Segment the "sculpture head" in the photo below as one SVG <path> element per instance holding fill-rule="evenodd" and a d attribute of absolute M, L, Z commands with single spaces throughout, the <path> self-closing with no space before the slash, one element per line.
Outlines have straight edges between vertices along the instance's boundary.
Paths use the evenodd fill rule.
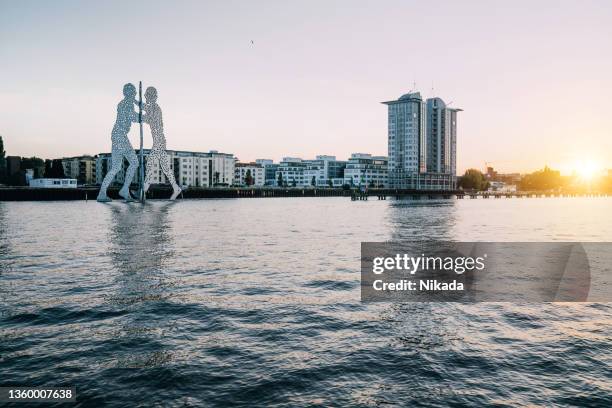
<path fill-rule="evenodd" d="M 123 93 L 126 98 L 134 98 L 136 94 L 136 89 L 134 85 L 130 83 L 126 84 L 125 84 L 123 88 Z"/>
<path fill-rule="evenodd" d="M 155 103 L 157 99 L 157 91 L 155 87 L 148 87 L 145 92 L 145 98 L 147 102 L 148 103 Z"/>

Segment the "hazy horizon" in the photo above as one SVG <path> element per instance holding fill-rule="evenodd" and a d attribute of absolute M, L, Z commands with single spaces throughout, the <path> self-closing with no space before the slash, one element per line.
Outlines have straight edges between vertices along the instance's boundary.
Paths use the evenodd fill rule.
<path fill-rule="evenodd" d="M 387 155 L 387 113 L 382 101 L 394 99 L 416 88 L 425 97 L 438 96 L 463 110 L 458 119 L 458 174 L 471 167 L 482 169 L 486 162 L 502 172 L 526 172 L 549 166 L 568 173 L 583 165 L 612 169 L 612 126 L 607 104 L 612 90 L 612 58 L 609 41 L 612 36 L 612 3 L 604 1 L 545 1 L 490 4 L 484 1 L 427 3 L 398 1 L 220 2 L 127 2 L 83 3 L 67 1 L 10 3 L 0 0 L 0 72 L 5 80 L 0 83 L 0 130 L 7 154 L 53 158 L 110 151 L 110 133 L 124 82 L 142 83 L 158 89 L 169 150 L 226 151 L 247 162 L 263 157 L 277 161 L 285 156 L 310 158 L 323 153 L 345 159 L 355 152 Z M 132 126 L 131 140 L 137 148 L 137 126 Z M 151 144 L 146 130 L 145 147 Z"/>

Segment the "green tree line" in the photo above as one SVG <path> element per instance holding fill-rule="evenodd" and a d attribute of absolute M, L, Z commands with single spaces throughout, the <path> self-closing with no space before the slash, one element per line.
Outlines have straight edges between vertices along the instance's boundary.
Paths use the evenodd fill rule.
<path fill-rule="evenodd" d="M 485 191 L 489 188 L 490 184 L 486 178 L 483 173 L 476 169 L 471 168 L 465 171 L 464 175 L 458 178 L 458 187 L 467 190 Z"/>

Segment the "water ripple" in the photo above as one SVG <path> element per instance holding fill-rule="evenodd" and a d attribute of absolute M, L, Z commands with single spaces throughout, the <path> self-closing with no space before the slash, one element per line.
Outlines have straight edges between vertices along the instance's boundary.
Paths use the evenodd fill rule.
<path fill-rule="evenodd" d="M 125 406 L 127 400 L 146 406 L 408 406 L 611 406 L 612 304 L 369 304 L 360 302 L 359 263 L 360 242 L 401 239 L 506 240 L 612 240 L 610 200 L 482 200 L 419 202 L 390 200 L 353 203 L 343 198 L 303 199 L 284 198 L 255 200 L 186 200 L 178 203 L 150 202 L 144 207 L 116 202 L 105 205 L 90 202 L 0 203 L 0 385 L 77 385 L 79 406 Z"/>

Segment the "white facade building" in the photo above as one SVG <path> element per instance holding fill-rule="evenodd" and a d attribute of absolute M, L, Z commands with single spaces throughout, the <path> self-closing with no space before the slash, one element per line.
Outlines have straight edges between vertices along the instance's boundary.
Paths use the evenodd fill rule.
<path fill-rule="evenodd" d="M 491 192 L 506 193 L 515 193 L 517 190 L 517 186 L 513 184 L 506 184 L 505 182 L 497 181 L 490 181 L 490 186 L 487 191 Z"/>
<path fill-rule="evenodd" d="M 303 186 L 316 187 L 321 184 L 325 186 L 326 176 L 324 166 L 322 162 L 314 161 L 307 161 L 305 169 L 303 171 Z"/>
<path fill-rule="evenodd" d="M 285 157 L 279 164 L 278 168 L 276 170 L 275 177 L 278 181 L 282 176 L 282 186 L 290 186 L 288 187 L 297 186 L 304 186 L 304 171 L 308 164 L 300 158 Z"/>
<path fill-rule="evenodd" d="M 304 185 L 307 186 L 319 187 L 342 186 L 344 177 L 344 172 L 347 162 L 345 161 L 338 161 L 335 156 L 323 155 L 318 155 L 315 160 L 310 160 L 306 161 L 306 168 L 304 171 Z"/>
<path fill-rule="evenodd" d="M 232 154 L 220 153 L 216 151 L 203 152 L 175 151 L 167 150 L 170 157 L 170 165 L 178 184 L 184 187 L 201 187 L 230 186 L 234 180 L 234 173 L 235 159 Z M 111 153 L 103 153 L 98 155 L 96 162 L 96 180 L 99 185 L 111 166 Z M 152 163 L 154 171 L 153 184 L 164 184 L 168 182 L 158 162 Z M 123 168 L 115 177 L 114 182 L 120 184 L 124 182 L 125 162 Z M 146 166 L 149 150 L 145 149 L 144 153 Z M 139 171 L 133 181 L 137 183 Z"/>
<path fill-rule="evenodd" d="M 39 178 L 35 179 L 29 179 L 29 187 L 46 188 L 77 188 L 77 179 L 67 179 L 45 178 Z"/>
<path fill-rule="evenodd" d="M 264 169 L 265 178 L 263 183 L 267 186 L 277 186 L 276 171 L 280 164 L 276 164 L 270 159 L 257 159 L 255 163 L 262 165 Z"/>
<path fill-rule="evenodd" d="M 438 173 L 456 175 L 456 133 L 457 112 L 461 110 L 448 108 L 444 101 L 439 98 L 431 98 L 427 100 L 427 121 L 426 119 L 427 143 L 426 168 L 428 173 Z"/>
<path fill-rule="evenodd" d="M 389 160 L 388 164 L 389 188 L 428 190 L 452 190 L 456 188 L 456 113 L 461 109 L 451 109 L 439 98 L 433 98 L 424 102 L 419 92 L 413 92 L 401 96 L 398 100 L 383 102 L 388 108 L 388 150 Z"/>
<path fill-rule="evenodd" d="M 369 154 L 361 153 L 353 153 L 344 170 L 344 184 L 352 186 L 375 187 L 386 187 L 388 184 L 388 159 L 384 156 L 373 156 Z"/>
<path fill-rule="evenodd" d="M 259 187 L 264 186 L 265 182 L 265 168 L 261 164 L 255 163 L 236 163 L 235 168 L 234 185 L 239 186 L 247 186 L 246 177 L 247 179 L 247 174 L 250 174 L 252 178 L 252 183 L 249 185 Z"/>
<path fill-rule="evenodd" d="M 201 187 L 229 186 L 233 183 L 234 177 L 234 173 L 235 159 L 232 154 L 220 153 L 216 151 L 211 151 L 207 153 L 177 151 L 171 153 L 171 159 L 174 164 L 174 169 L 175 177 L 180 185 L 184 187 L 194 186 Z M 158 170 L 159 178 L 159 183 L 167 183 L 166 179 L 156 162 L 153 166 Z"/>

